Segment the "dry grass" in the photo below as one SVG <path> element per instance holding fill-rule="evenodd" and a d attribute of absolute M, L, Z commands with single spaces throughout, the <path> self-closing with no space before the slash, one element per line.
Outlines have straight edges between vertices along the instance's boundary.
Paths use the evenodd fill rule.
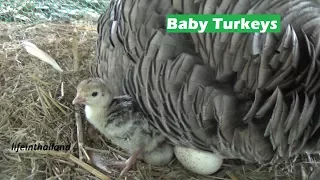
<path fill-rule="evenodd" d="M 95 59 L 96 25 L 51 23 L 25 25 L 1 23 L 0 28 L 0 43 L 2 47 L 0 51 L 0 148 L 9 149 L 13 143 L 27 143 L 31 144 L 40 143 L 54 143 L 64 145 L 71 145 L 70 151 L 64 152 L 50 152 L 15 153 L 3 151 L 0 157 L 0 169 L 1 179 L 97 179 L 88 171 L 79 166 L 74 159 L 78 160 L 79 150 L 77 140 L 77 129 L 76 125 L 74 107 L 71 103 L 75 93 L 75 87 L 80 80 L 89 76 L 89 66 Z M 282 172 L 275 173 L 253 166 L 234 165 L 234 161 L 224 164 L 222 170 L 213 176 L 203 177 L 192 174 L 183 169 L 175 159 L 168 167 L 151 167 L 139 160 L 134 169 L 129 172 L 127 179 L 227 179 L 238 180 L 242 179 L 255 180 L 272 179 L 276 176 L 280 179 L 291 179 L 289 175 Z M 91 127 L 87 122 L 83 121 L 84 126 L 83 130 L 84 142 L 87 149 L 95 148 L 103 151 L 105 156 L 115 159 L 127 156 L 98 133 L 92 131 Z M 61 75 L 49 65 L 30 55 L 21 47 L 22 40 L 27 40 L 33 43 L 46 52 L 58 62 L 64 71 Z M 110 172 L 106 174 L 112 179 L 118 178 L 120 169 L 109 169 Z M 73 58 L 75 54 L 79 57 L 79 67 L 75 67 Z M 76 54 L 74 46 L 75 41 L 78 49 Z M 61 90 L 62 81 L 64 96 Z M 75 37 L 74 29 L 78 30 Z M 73 40 L 76 36 L 78 41 Z"/>

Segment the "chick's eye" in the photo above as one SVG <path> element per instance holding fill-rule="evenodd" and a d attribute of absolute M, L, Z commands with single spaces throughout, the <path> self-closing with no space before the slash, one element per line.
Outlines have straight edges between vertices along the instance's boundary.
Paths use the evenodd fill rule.
<path fill-rule="evenodd" d="M 98 92 L 93 92 L 92 95 L 94 97 L 98 95 Z"/>

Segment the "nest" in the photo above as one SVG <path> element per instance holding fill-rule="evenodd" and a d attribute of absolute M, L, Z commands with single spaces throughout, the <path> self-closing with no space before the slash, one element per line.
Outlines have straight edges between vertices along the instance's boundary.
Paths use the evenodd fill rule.
<path fill-rule="evenodd" d="M 4 150 L 0 156 L 0 167 L 1 179 L 100 179 L 90 172 L 101 172 L 111 179 L 118 178 L 121 169 L 109 168 L 109 172 L 102 172 L 86 162 L 85 154 L 80 150 L 78 141 L 81 136 L 77 134 L 77 124 L 76 114 L 81 117 L 83 127 L 80 133 L 83 134 L 84 149 L 91 151 L 103 153 L 103 156 L 113 159 L 128 158 L 127 154 L 117 147 L 113 145 L 99 133 L 92 129 L 91 125 L 80 114 L 81 109 L 75 111 L 71 103 L 75 93 L 75 87 L 79 81 L 90 76 L 89 67 L 95 62 L 96 32 L 96 23 L 89 24 L 77 23 L 73 24 L 60 22 L 60 23 L 23 24 L 11 23 L 0 23 L 0 42 L 2 47 L 0 53 L 0 143 Z M 273 179 L 277 177 L 281 179 L 291 179 L 292 175 L 279 171 L 270 171 L 266 168 L 262 169 L 254 166 L 237 165 L 234 161 L 223 165 L 222 169 L 215 175 L 206 177 L 198 176 L 187 171 L 174 159 L 167 167 L 152 167 L 140 161 L 136 163 L 134 168 L 126 174 L 126 178 L 131 179 L 228 179 L 236 180 L 245 179 Z M 60 73 L 46 63 L 29 54 L 20 46 L 23 39 L 31 42 L 50 55 L 62 68 L 64 72 Z M 70 145 L 70 150 L 54 151 L 12 151 L 12 143 L 41 144 L 48 144 L 53 143 L 61 145 Z"/>

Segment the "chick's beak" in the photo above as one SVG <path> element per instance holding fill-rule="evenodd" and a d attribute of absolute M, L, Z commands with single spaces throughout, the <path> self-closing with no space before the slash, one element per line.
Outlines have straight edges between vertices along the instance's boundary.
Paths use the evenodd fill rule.
<path fill-rule="evenodd" d="M 86 102 L 86 99 L 84 98 L 79 94 L 78 93 L 72 102 L 72 104 L 80 104 Z"/>

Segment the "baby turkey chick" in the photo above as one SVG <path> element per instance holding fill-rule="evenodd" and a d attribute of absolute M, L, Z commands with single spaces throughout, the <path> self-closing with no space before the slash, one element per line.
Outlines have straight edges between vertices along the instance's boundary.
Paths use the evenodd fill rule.
<path fill-rule="evenodd" d="M 164 136 L 149 124 L 147 118 L 139 109 L 138 104 L 130 97 L 126 95 L 122 96 L 114 97 L 113 94 L 108 87 L 108 84 L 99 78 L 90 78 L 80 82 L 77 88 L 77 93 L 75 98 L 72 103 L 75 104 L 85 104 L 85 114 L 88 121 L 97 129 L 116 145 L 127 151 L 132 156 L 126 161 L 117 161 L 110 164 L 124 167 L 120 175 L 121 176 L 129 170 L 135 162 L 137 158 L 143 158 L 148 163 L 154 165 L 163 165 L 169 163 L 173 157 L 173 147 L 166 142 Z"/>

